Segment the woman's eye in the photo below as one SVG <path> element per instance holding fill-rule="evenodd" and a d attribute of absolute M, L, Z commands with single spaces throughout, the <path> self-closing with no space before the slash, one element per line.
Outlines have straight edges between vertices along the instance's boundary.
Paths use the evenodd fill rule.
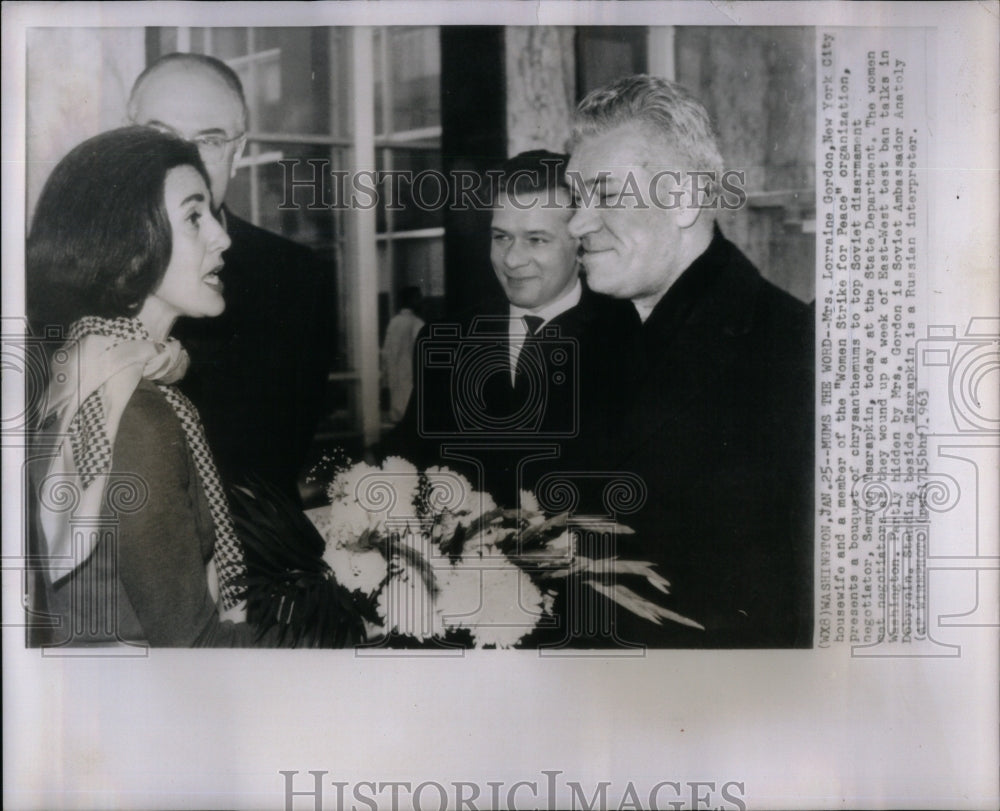
<path fill-rule="evenodd" d="M 190 222 L 193 226 L 198 227 L 200 223 L 202 216 L 201 212 L 197 211 L 192 211 L 186 219 Z"/>

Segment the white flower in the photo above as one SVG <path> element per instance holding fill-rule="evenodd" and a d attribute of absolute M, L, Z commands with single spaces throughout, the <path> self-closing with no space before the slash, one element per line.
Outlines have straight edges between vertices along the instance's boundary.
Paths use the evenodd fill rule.
<path fill-rule="evenodd" d="M 328 489 L 331 505 L 332 526 L 328 539 L 344 544 L 357 540 L 366 530 L 384 535 L 390 517 L 404 519 L 413 513 L 412 503 L 417 484 L 416 468 L 398 457 L 392 457 L 394 471 L 387 472 L 362 462 L 356 464 L 336 477 Z"/>
<path fill-rule="evenodd" d="M 328 507 L 315 508 L 306 513 L 326 542 L 324 557 L 338 546 L 352 546 L 366 529 L 377 529 L 377 522 L 374 516 L 365 510 L 355 501 L 349 501 L 345 498 L 340 498 Z"/>
<path fill-rule="evenodd" d="M 461 474 L 449 469 L 435 466 L 427 469 L 425 473 L 430 489 L 428 496 L 428 504 L 431 514 L 436 516 L 444 512 L 458 513 L 464 502 L 473 491 L 471 483 Z"/>
<path fill-rule="evenodd" d="M 500 532 L 492 525 L 487 525 L 471 536 L 466 539 L 463 548 L 463 558 L 467 555 L 492 555 L 497 554 L 496 549 L 497 545 L 507 534 Z"/>
<path fill-rule="evenodd" d="M 393 518 L 416 518 L 416 510 L 415 501 L 419 491 L 419 471 L 411 462 L 401 457 L 393 456 L 388 458 L 383 462 L 382 469 L 385 481 L 390 484 L 395 492 L 395 504 L 392 510 Z"/>
<path fill-rule="evenodd" d="M 359 550 L 332 543 L 327 545 L 323 558 L 333 571 L 338 581 L 350 591 L 359 590 L 366 595 L 372 594 L 380 585 L 386 576 L 388 569 L 387 564 L 382 554 L 376 549 Z"/>
<path fill-rule="evenodd" d="M 384 618 L 384 626 L 387 632 L 394 632 L 425 640 L 434 636 L 443 637 L 446 629 L 435 609 L 434 600 L 418 570 L 395 557 L 392 568 L 397 572 L 388 582 L 380 594 L 377 603 L 377 610 L 380 616 Z"/>
<path fill-rule="evenodd" d="M 520 507 L 523 512 L 534 513 L 540 513 L 541 511 L 539 504 L 536 497 L 531 491 L 521 490 L 519 495 Z"/>
<path fill-rule="evenodd" d="M 485 513 L 495 510 L 497 506 L 491 495 L 474 489 L 468 479 L 461 474 L 447 468 L 433 467 L 427 469 L 427 479 L 431 486 L 430 501 L 431 512 L 436 515 L 447 511 L 457 516 L 460 522 L 467 526 Z"/>
<path fill-rule="evenodd" d="M 458 521 L 451 512 L 445 512 L 436 517 L 431 533 L 431 539 L 435 544 L 439 544 L 444 540 L 449 540 L 454 534 L 458 527 Z"/>
<path fill-rule="evenodd" d="M 361 535 L 367 530 L 378 531 L 379 525 L 376 514 L 371 513 L 364 509 L 356 501 L 333 503 L 330 508 L 331 516 L 331 522 L 327 537 L 327 549 L 331 544 L 343 546 L 356 543 Z"/>
<path fill-rule="evenodd" d="M 387 472 L 412 475 L 416 477 L 418 473 L 417 467 L 404 458 L 397 456 L 390 456 L 385 459 L 382 465 L 382 470 Z"/>
<path fill-rule="evenodd" d="M 371 466 L 364 462 L 359 462 L 347 469 L 339 472 L 331 482 L 327 489 L 327 494 L 333 504 L 349 500 L 353 501 L 357 499 L 357 490 L 359 482 L 366 476 L 379 471 L 379 468 Z"/>
<path fill-rule="evenodd" d="M 432 514 L 439 515 L 445 512 L 449 512 L 456 516 L 461 523 L 467 526 L 485 513 L 495 510 L 497 506 L 490 494 L 475 490 L 465 476 L 447 468 L 432 467 L 425 472 L 431 488 L 429 500 Z"/>
<path fill-rule="evenodd" d="M 535 628 L 542 610 L 551 606 L 551 597 L 546 598 L 526 574 L 502 555 L 486 556 L 464 555 L 462 560 L 449 568 L 436 570 L 441 591 L 438 597 L 436 611 L 441 617 L 444 627 L 450 630 L 469 629 L 476 647 L 493 646 L 506 649 L 514 645 Z"/>
<path fill-rule="evenodd" d="M 421 526 L 415 519 L 414 503 L 419 492 L 420 478 L 416 467 L 401 457 L 389 457 L 380 469 L 362 462 L 340 473 L 328 488 L 331 508 L 310 516 L 326 540 L 324 559 L 344 586 L 371 596 L 379 588 L 376 607 L 386 632 L 404 634 L 422 640 L 467 628 L 476 646 L 511 647 L 534 629 L 541 614 L 552 609 L 552 595 L 544 592 L 498 548 L 517 529 L 498 519 L 480 525 L 464 539 L 461 558 L 454 562 L 441 555 L 437 544 L 452 539 L 461 528 L 468 530 L 484 515 L 498 508 L 490 494 L 475 490 L 464 475 L 437 466 L 427 470 L 429 520 Z M 575 537 L 567 530 L 534 553 L 548 559 L 574 555 Z M 522 490 L 519 501 L 528 524 L 534 526 L 546 521 L 533 494 Z M 368 530 L 370 542 L 399 544 L 395 548 L 362 547 L 357 541 Z M 423 560 L 434 576 L 422 568 Z"/>
<path fill-rule="evenodd" d="M 482 516 L 497 509 L 497 505 L 489 493 L 476 491 L 473 491 L 460 507 L 460 520 L 467 525 L 468 525 Z"/>

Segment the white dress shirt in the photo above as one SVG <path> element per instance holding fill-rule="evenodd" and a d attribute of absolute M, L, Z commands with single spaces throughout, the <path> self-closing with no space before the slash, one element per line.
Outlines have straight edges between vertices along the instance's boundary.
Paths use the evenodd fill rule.
<path fill-rule="evenodd" d="M 523 316 L 528 315 L 533 315 L 543 319 L 540 329 L 554 318 L 574 307 L 580 302 L 582 294 L 582 287 L 579 277 L 571 289 L 563 295 L 542 307 L 532 310 L 522 308 L 513 304 L 509 304 L 509 318 L 508 337 L 510 356 L 510 368 L 511 384 L 514 385 L 517 362 L 528 331 Z"/>

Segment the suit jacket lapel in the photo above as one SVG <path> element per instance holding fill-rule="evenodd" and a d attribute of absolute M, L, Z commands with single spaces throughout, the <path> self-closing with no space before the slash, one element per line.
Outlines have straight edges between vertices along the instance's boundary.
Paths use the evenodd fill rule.
<path fill-rule="evenodd" d="M 645 362 L 632 372 L 633 379 L 622 388 L 629 393 L 620 422 L 616 457 L 619 463 L 624 463 L 647 445 L 649 439 L 676 425 L 689 424 L 705 406 L 705 398 L 716 396 L 720 390 L 719 382 L 732 375 L 744 337 L 751 327 L 761 280 L 758 274 L 734 248 L 727 255 L 727 261 L 722 267 L 703 269 L 714 276 L 676 323 L 644 324 L 642 330 L 652 327 L 653 333 L 639 337 Z"/>

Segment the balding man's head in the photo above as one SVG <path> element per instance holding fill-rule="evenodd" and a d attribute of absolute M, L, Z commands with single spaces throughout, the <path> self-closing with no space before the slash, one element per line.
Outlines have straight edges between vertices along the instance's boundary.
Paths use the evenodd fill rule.
<path fill-rule="evenodd" d="M 243 150 L 247 121 L 247 109 L 240 80 L 232 69 L 219 60 L 204 55 L 175 53 L 162 57 L 147 68 L 138 78 L 133 86 L 128 108 L 130 120 L 134 123 L 172 132 L 187 140 L 196 142 L 210 177 L 214 205 L 216 209 L 222 205 L 235 162 Z"/>

